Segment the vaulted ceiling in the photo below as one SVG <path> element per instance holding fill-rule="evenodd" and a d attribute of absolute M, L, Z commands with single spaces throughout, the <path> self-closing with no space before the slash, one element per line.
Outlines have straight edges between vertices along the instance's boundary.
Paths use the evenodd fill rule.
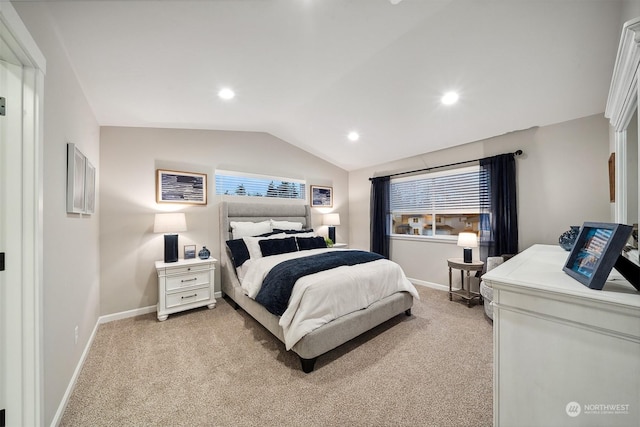
<path fill-rule="evenodd" d="M 546 125 L 604 112 L 621 26 L 621 2 L 612 0 L 552 0 L 548 1 L 490 0 L 323 0 L 59 1 L 30 3 L 28 7 L 47 7 L 82 87 L 100 125 L 231 130 L 267 132 L 350 171 L 535 126 Z M 440 104 L 441 95 L 452 90 L 459 92 L 459 103 L 449 106 Z M 216 95 L 222 87 L 231 87 L 237 96 L 226 102 Z M 352 143 L 346 134 L 357 130 L 361 139 Z"/>

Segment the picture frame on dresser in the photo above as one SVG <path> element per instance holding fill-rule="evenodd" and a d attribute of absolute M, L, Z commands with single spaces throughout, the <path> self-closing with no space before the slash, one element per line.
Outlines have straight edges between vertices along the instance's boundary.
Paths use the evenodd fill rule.
<path fill-rule="evenodd" d="M 632 227 L 624 224 L 589 222 L 585 222 L 582 227 L 563 269 L 565 273 L 591 289 L 602 290 L 607 279 L 631 233 Z"/>

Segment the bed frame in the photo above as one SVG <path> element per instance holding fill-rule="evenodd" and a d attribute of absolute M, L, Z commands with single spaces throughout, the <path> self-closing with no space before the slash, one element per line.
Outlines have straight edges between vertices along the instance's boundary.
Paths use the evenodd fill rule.
<path fill-rule="evenodd" d="M 244 294 L 242 290 L 226 246 L 226 241 L 231 238 L 230 221 L 245 221 L 258 222 L 270 219 L 303 223 L 306 228 L 311 228 L 310 206 L 306 205 L 226 202 L 220 204 L 220 225 L 221 271 L 222 293 L 233 301 L 234 308 L 242 308 L 281 341 L 284 342 L 284 334 L 279 323 L 279 317 L 272 314 L 261 305 Z M 316 361 L 319 356 L 345 343 L 380 324 L 402 313 L 410 316 L 414 298 L 407 292 L 399 292 L 383 299 L 362 310 L 345 315 L 328 323 L 306 335 L 291 348 L 300 358 L 302 369 L 305 373 L 312 372 Z"/>

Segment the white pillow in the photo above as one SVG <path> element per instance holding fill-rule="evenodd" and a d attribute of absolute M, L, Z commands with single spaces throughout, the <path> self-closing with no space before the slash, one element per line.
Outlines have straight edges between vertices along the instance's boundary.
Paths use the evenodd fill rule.
<path fill-rule="evenodd" d="M 272 219 L 270 221 L 272 230 L 278 229 L 279 230 L 296 230 L 294 231 L 302 230 L 303 224 L 299 222 L 281 221 L 276 221 Z"/>
<path fill-rule="evenodd" d="M 253 222 L 239 222 L 231 221 L 230 224 L 232 231 L 232 235 L 233 239 L 237 239 L 242 238 L 246 236 L 255 236 L 271 232 L 271 225 L 270 221 L 264 221 L 255 223 Z"/>
<path fill-rule="evenodd" d="M 243 241 L 244 240 L 250 255 L 250 259 L 255 259 L 262 258 L 262 252 L 258 241 L 270 239 L 280 239 L 288 237 L 292 237 L 284 233 L 279 233 L 270 236 L 264 237 L 253 237 L 247 236 L 243 237 Z"/>

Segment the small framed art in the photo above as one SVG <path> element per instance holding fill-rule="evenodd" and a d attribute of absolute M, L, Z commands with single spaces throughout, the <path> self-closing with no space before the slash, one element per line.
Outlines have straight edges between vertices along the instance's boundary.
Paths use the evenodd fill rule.
<path fill-rule="evenodd" d="M 609 182 L 609 186 L 610 202 L 613 203 L 615 202 L 615 152 L 611 153 L 608 162 Z"/>
<path fill-rule="evenodd" d="M 563 269 L 567 274 L 591 289 L 602 290 L 608 276 L 622 252 L 632 230 L 631 226 L 621 224 L 585 222 L 582 227 L 571 252 Z"/>
<path fill-rule="evenodd" d="M 67 143 L 67 213 L 83 213 L 85 210 L 85 178 L 86 158 L 82 152 L 78 149 L 76 145 L 72 143 Z"/>
<path fill-rule="evenodd" d="M 95 211 L 95 168 L 88 159 L 86 159 L 85 180 L 85 213 L 89 214 L 93 214 Z"/>
<path fill-rule="evenodd" d="M 79 149 L 74 143 L 67 143 L 67 213 L 93 214 L 95 210 L 95 192 L 96 172 L 95 168 L 88 159 Z"/>
<path fill-rule="evenodd" d="M 196 255 L 196 245 L 185 245 L 184 248 L 184 259 L 195 259 Z"/>
<path fill-rule="evenodd" d="M 311 207 L 333 207 L 333 191 L 332 187 L 318 186 L 311 185 L 310 189 L 311 195 Z"/>
<path fill-rule="evenodd" d="M 156 172 L 156 201 L 159 203 L 169 203 L 188 204 L 207 205 L 207 175 L 205 174 L 175 171 L 158 169 Z"/>

